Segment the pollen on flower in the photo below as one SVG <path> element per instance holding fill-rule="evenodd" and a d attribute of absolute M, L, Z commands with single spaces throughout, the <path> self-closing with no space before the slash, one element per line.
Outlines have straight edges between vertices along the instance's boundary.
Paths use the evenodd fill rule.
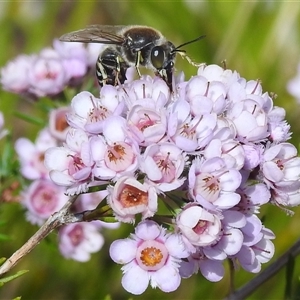
<path fill-rule="evenodd" d="M 170 182 L 174 180 L 176 172 L 176 166 L 175 166 L 173 161 L 171 160 L 170 159 L 170 153 L 168 153 L 166 157 L 157 157 L 157 164 L 162 173 L 163 177 L 163 180 L 166 182 Z"/>
<path fill-rule="evenodd" d="M 108 112 L 107 108 L 106 108 L 101 105 L 100 107 L 96 107 L 96 106 L 92 98 L 91 96 L 91 100 L 94 106 L 89 113 L 89 118 L 91 122 L 96 122 L 104 120 L 109 116 L 109 112 Z"/>
<path fill-rule="evenodd" d="M 152 240 L 147 240 L 142 243 L 138 248 L 136 259 L 140 267 L 148 271 L 154 271 L 159 269 L 163 267 L 167 261 L 168 257 L 168 252 L 164 244 L 159 242 L 160 241 Z"/>
<path fill-rule="evenodd" d="M 206 182 L 205 183 L 206 188 L 210 190 L 211 191 L 215 192 L 219 191 L 219 182 L 218 178 L 214 177 L 216 176 L 210 176 L 212 177 L 207 177 L 202 179 Z"/>
<path fill-rule="evenodd" d="M 105 157 L 105 162 L 108 167 L 113 170 L 117 172 L 123 171 L 127 169 L 133 163 L 135 155 L 134 154 L 130 146 L 127 144 L 123 142 L 118 142 L 120 143 L 114 143 L 114 145 L 112 146 L 108 146 L 107 151 Z"/>
<path fill-rule="evenodd" d="M 149 267 L 154 266 L 159 263 L 160 263 L 163 257 L 161 250 L 154 247 L 144 249 L 141 253 L 141 260 L 145 265 Z"/>
<path fill-rule="evenodd" d="M 180 136 L 186 137 L 191 139 L 195 136 L 196 132 L 194 128 L 190 128 L 190 125 L 188 124 L 184 124 L 183 126 L 180 134 L 182 135 Z"/>
<path fill-rule="evenodd" d="M 170 160 L 169 158 L 170 154 L 168 151 L 167 157 L 159 160 L 158 165 L 161 170 L 165 172 L 170 168 Z"/>
<path fill-rule="evenodd" d="M 65 115 L 58 115 L 58 113 L 55 121 L 55 129 L 60 132 L 62 132 L 69 126 L 66 119 Z"/>
<path fill-rule="evenodd" d="M 136 206 L 142 204 L 143 204 L 147 205 L 148 201 L 148 193 L 145 192 L 138 189 L 134 187 L 129 185 L 125 185 L 123 190 L 120 195 L 120 201 L 124 208 L 125 207 L 129 207 Z"/>
<path fill-rule="evenodd" d="M 124 159 L 124 155 L 126 154 L 124 146 L 123 146 L 119 144 L 116 144 L 108 150 L 108 157 L 111 162 L 114 161 L 120 160 Z"/>
<path fill-rule="evenodd" d="M 45 153 L 43 152 L 39 154 L 38 159 L 39 161 L 43 163 L 45 158 Z"/>

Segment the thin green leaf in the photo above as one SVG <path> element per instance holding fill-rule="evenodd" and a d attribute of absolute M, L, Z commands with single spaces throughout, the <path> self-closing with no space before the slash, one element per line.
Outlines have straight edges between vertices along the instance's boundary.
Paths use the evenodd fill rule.
<path fill-rule="evenodd" d="M 3 286 L 3 284 L 13 280 L 21 276 L 29 271 L 30 270 L 22 270 L 13 275 L 3 278 L 0 279 L 0 284 L 2 284 Z"/>
<path fill-rule="evenodd" d="M 37 118 L 35 115 L 35 117 L 19 112 L 15 112 L 15 115 L 19 118 L 30 123 L 41 126 L 44 126 L 45 122 L 46 121 L 40 118 Z"/>

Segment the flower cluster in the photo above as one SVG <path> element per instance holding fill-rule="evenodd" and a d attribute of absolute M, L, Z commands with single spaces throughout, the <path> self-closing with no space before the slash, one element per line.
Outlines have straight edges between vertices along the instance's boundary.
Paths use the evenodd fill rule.
<path fill-rule="evenodd" d="M 135 231 L 129 238 L 114 241 L 110 248 L 110 255 L 115 262 L 123 265 L 122 286 L 132 294 L 142 294 L 149 284 L 166 292 L 177 290 L 182 278 L 187 278 L 199 272 L 208 280 L 214 282 L 221 280 L 224 275 L 223 263 L 227 258 L 249 272 L 256 273 L 260 271 L 262 263 L 268 262 L 274 254 L 274 233 L 263 225 L 259 217 L 260 206 L 269 203 L 282 207 L 300 205 L 300 159 L 294 146 L 287 142 L 291 136 L 289 124 L 285 121 L 285 110 L 274 105 L 272 97 L 262 89 L 261 83 L 257 80 L 247 81 L 236 72 L 213 65 L 202 65 L 194 77 L 186 81 L 182 73 L 175 79 L 172 92 L 162 78 L 143 76 L 139 80 L 125 82 L 122 86 L 103 85 L 98 95 L 85 91 L 80 92 L 72 99 L 70 107 L 64 107 L 52 113 L 49 127 L 41 132 L 35 144 L 23 138 L 17 142 L 16 149 L 20 157 L 22 176 L 34 181 L 24 193 L 24 205 L 28 208 L 27 217 L 38 224 L 66 202 L 65 189 L 68 195 L 82 194 L 76 204 L 78 211 L 95 208 L 101 201 L 105 201 L 117 221 L 136 224 Z M 83 48 L 79 45 L 74 48 L 74 56 L 60 56 L 59 61 L 74 59 L 76 68 L 68 70 L 58 67 L 56 55 L 51 51 L 34 58 L 37 69 L 48 71 L 41 76 L 33 77 L 30 85 L 20 79 L 11 78 L 10 65 L 3 69 L 1 82 L 6 89 L 20 93 L 27 92 L 40 96 L 57 94 L 73 77 L 85 75 L 88 57 L 82 65 L 77 60 Z M 60 249 L 64 256 L 83 261 L 89 260 L 89 253 L 98 251 L 104 242 L 98 231 L 99 224 L 93 222 L 68 225 L 60 231 Z M 41 84 L 38 78 L 55 80 L 48 84 Z M 63 53 L 67 50 L 56 42 L 55 47 Z M 22 57 L 16 63 L 26 65 Z M 86 194 L 92 188 L 100 191 Z M 60 120 L 66 114 L 67 123 Z M 45 58 L 56 60 L 46 62 Z M 11 82 L 20 84 L 17 88 Z"/>
<path fill-rule="evenodd" d="M 91 65 L 91 56 L 93 60 L 93 65 L 96 60 L 95 53 L 95 46 L 90 46 L 86 48 L 80 43 L 65 43 L 55 40 L 53 43 L 53 48 L 49 48 L 43 49 L 39 54 L 25 55 L 20 55 L 1 69 L 1 78 L 0 83 L 5 90 L 15 93 L 24 95 L 32 99 L 36 99 L 45 96 L 54 96 L 62 92 L 68 86 L 74 86 L 81 82 L 83 78 L 87 73 Z"/>
<path fill-rule="evenodd" d="M 224 276 L 223 261 L 229 258 L 249 272 L 260 272 L 261 265 L 272 258 L 275 249 L 271 240 L 275 237 L 271 230 L 265 228 L 258 216 L 260 206 L 269 202 L 279 206 L 294 206 L 300 204 L 299 191 L 300 159 L 294 146 L 286 141 L 290 138 L 290 128 L 285 119 L 285 111 L 273 105 L 273 101 L 269 94 L 263 92 L 259 81 L 247 81 L 238 74 L 215 65 L 200 67 L 197 75 L 187 81 L 178 79 L 172 94 L 162 79 L 146 76 L 120 87 L 104 86 L 97 97 L 88 92 L 81 92 L 73 98 L 67 118 L 71 128 L 62 147 L 53 147 L 46 152 L 45 163 L 50 172 L 50 176 L 56 184 L 67 187 L 69 194 L 85 192 L 92 186 L 105 186 L 108 193 L 106 200 L 118 221 L 135 223 L 137 215 L 141 215 L 143 221 L 136 226 L 136 234 L 125 240 L 114 242 L 111 248 L 111 256 L 116 262 L 126 264 L 123 268 L 124 276 L 122 283 L 125 289 L 134 294 L 140 294 L 145 290 L 150 279 L 152 288 L 157 286 L 164 291 L 176 290 L 182 277 L 186 278 L 199 271 L 210 281 L 218 281 Z M 159 202 L 176 204 L 175 212 L 163 220 L 172 225 L 169 235 L 165 237 L 165 229 L 152 221 L 159 215 Z M 134 284 L 138 276 L 141 281 L 139 285 Z M 172 250 L 169 243 L 172 239 Z"/>

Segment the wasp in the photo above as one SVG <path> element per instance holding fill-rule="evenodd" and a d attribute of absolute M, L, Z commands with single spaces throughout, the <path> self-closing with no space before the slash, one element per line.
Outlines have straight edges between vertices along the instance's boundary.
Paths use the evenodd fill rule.
<path fill-rule="evenodd" d="M 176 54 L 178 53 L 190 63 L 195 66 L 200 66 L 201 64 L 194 63 L 181 48 L 186 45 L 197 41 L 205 37 L 201 36 L 193 40 L 175 47 L 173 43 L 169 41 L 157 30 L 151 27 L 136 25 L 121 26 L 105 25 L 91 25 L 86 28 L 66 34 L 59 38 L 61 41 L 68 42 L 96 43 L 101 43 L 107 45 L 100 54 L 96 63 L 96 75 L 100 86 L 107 84 L 114 85 L 123 84 L 126 79 L 126 70 L 130 67 L 135 66 L 139 76 L 142 76 L 138 67 L 143 66 L 154 71 L 154 73 L 164 79 L 164 80 L 172 91 L 172 81 Z"/>

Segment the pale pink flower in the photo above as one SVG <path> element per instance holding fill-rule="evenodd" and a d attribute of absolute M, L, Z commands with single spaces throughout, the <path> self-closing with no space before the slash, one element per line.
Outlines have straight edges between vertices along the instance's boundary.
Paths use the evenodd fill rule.
<path fill-rule="evenodd" d="M 297 155 L 297 150 L 295 146 L 289 143 L 282 143 L 277 145 L 273 145 L 264 151 L 263 157 L 264 163 L 263 161 L 262 167 L 263 173 L 267 180 L 273 183 L 277 183 L 283 181 L 294 181 L 299 180 L 300 176 L 298 171 L 300 167 L 300 159 Z"/>
<path fill-rule="evenodd" d="M 45 153 L 49 148 L 57 145 L 57 141 L 50 134 L 49 129 L 43 129 L 39 134 L 35 142 L 35 144 L 26 138 L 20 138 L 16 141 L 15 145 L 15 149 L 19 157 L 20 162 L 21 166 L 21 174 L 26 178 L 32 180 L 43 178 L 48 178 L 49 172 L 44 164 L 44 159 Z"/>
<path fill-rule="evenodd" d="M 50 95 L 55 95 L 61 92 L 67 83 L 68 82 L 68 78 L 61 60 L 58 55 L 54 50 L 50 49 L 47 51 L 45 51 L 35 58 L 27 74 L 30 86 L 29 88 L 29 92 L 39 97 Z"/>
<path fill-rule="evenodd" d="M 98 252 L 102 247 L 104 243 L 104 239 L 102 235 L 98 232 L 98 227 L 92 223 L 81 222 L 81 223 L 70 224 L 62 227 L 59 231 L 59 247 L 60 251 L 64 257 L 75 260 L 81 262 L 85 262 L 90 260 L 91 253 Z"/>
<path fill-rule="evenodd" d="M 204 277 L 208 280 L 212 282 L 217 282 L 224 278 L 225 270 L 223 264 L 223 260 L 216 260 L 208 259 L 203 253 L 199 247 L 196 252 L 192 253 L 186 260 L 182 260 L 179 271 L 182 278 L 190 278 L 193 274 L 197 274 L 199 270 Z"/>
<path fill-rule="evenodd" d="M 93 157 L 96 162 L 93 172 L 94 176 L 100 179 L 116 179 L 124 175 L 133 174 L 138 167 L 139 148 L 136 142 L 130 138 L 130 133 L 126 127 L 126 120 L 119 116 L 112 116 L 103 122 L 103 136 L 95 137 L 91 138 L 91 149 Z"/>
<path fill-rule="evenodd" d="M 221 157 L 224 161 L 225 162 L 227 167 L 229 168 L 233 168 L 239 170 L 243 168 L 245 160 L 245 152 L 242 145 L 239 142 L 232 139 L 227 140 L 223 141 L 219 139 L 213 139 L 206 147 L 203 154 L 206 159 L 212 158 L 215 157 Z"/>
<path fill-rule="evenodd" d="M 167 191 L 174 190 L 179 187 L 183 184 L 186 178 L 181 176 L 184 169 L 186 162 L 186 158 L 182 150 L 177 147 L 173 144 L 167 143 L 163 143 L 161 144 L 154 144 L 147 147 L 143 155 L 141 162 L 140 170 L 145 173 L 150 181 L 153 182 L 158 189 L 165 192 Z"/>
<path fill-rule="evenodd" d="M 124 86 L 125 91 L 124 92 L 126 96 L 126 103 L 129 110 L 135 105 L 137 100 L 147 99 L 151 99 L 152 105 L 156 107 L 164 107 L 170 97 L 170 90 L 165 81 L 158 77 L 143 76 L 139 79 L 134 81 L 129 85 Z"/>
<path fill-rule="evenodd" d="M 227 113 L 227 118 L 231 119 L 236 128 L 238 138 L 241 141 L 246 141 L 250 142 L 255 141 L 260 141 L 264 139 L 269 136 L 267 121 L 267 115 L 264 111 L 258 104 L 256 101 L 248 99 L 235 103 Z"/>
<path fill-rule="evenodd" d="M 190 103 L 191 107 L 191 114 L 195 116 L 213 113 L 219 114 L 223 113 L 227 105 L 226 94 L 226 86 L 222 83 L 218 81 L 213 81 L 211 82 L 203 76 L 194 76 L 188 83 L 186 87 L 186 100 Z"/>
<path fill-rule="evenodd" d="M 109 85 L 105 85 L 101 90 L 100 95 L 100 99 L 95 97 L 90 93 L 85 91 L 78 94 L 72 99 L 71 106 L 71 112 L 67 116 L 68 121 L 71 126 L 76 128 L 80 128 L 90 133 L 95 134 L 101 133 L 103 130 L 103 123 L 106 119 L 112 115 L 117 115 L 121 113 L 123 108 L 120 102 L 116 88 Z"/>
<path fill-rule="evenodd" d="M 68 131 L 65 147 L 53 147 L 47 150 L 45 154 L 45 165 L 50 172 L 50 177 L 56 184 L 68 187 L 67 191 L 70 195 L 82 192 L 83 191 L 87 191 L 88 186 L 86 185 L 91 181 L 92 170 L 95 163 L 93 160 L 88 139 L 88 137 L 84 131 L 72 129 Z"/>
<path fill-rule="evenodd" d="M 239 262 L 243 269 L 253 273 L 257 273 L 261 271 L 261 264 L 270 261 L 274 254 L 275 250 L 274 244 L 270 240 L 275 238 L 274 233 L 269 229 L 262 227 L 261 232 L 260 239 L 254 243 L 249 245 L 243 245 L 241 249 L 234 257 L 238 259 Z"/>
<path fill-rule="evenodd" d="M 82 77 L 86 74 L 88 66 L 88 54 L 86 49 L 82 43 L 68 43 L 62 42 L 58 40 L 54 40 L 53 45 L 54 50 L 58 53 L 61 59 L 66 73 L 69 80 L 80 77 Z"/>
<path fill-rule="evenodd" d="M 146 99 L 140 100 L 135 102 L 135 104 L 128 113 L 127 118 L 128 124 L 133 131 L 132 126 L 139 133 L 135 133 L 141 136 L 140 139 L 139 144 L 143 146 L 147 146 L 153 143 L 160 142 L 166 134 L 167 126 L 167 122 L 166 111 L 165 107 L 155 107 L 155 102 L 151 99 L 144 98 Z"/>
<path fill-rule="evenodd" d="M 28 73 L 31 68 L 33 60 L 35 60 L 35 56 L 24 55 L 20 55 L 13 60 L 7 63 L 8 64 L 1 69 L 1 77 L 0 81 L 4 90 L 10 91 L 14 93 L 26 93 L 28 90 L 30 85 L 28 77 Z"/>
<path fill-rule="evenodd" d="M 214 260 L 223 260 L 230 256 L 235 255 L 240 251 L 244 241 L 244 235 L 242 230 L 245 226 L 247 222 L 245 215 L 237 211 L 231 210 L 227 210 L 222 212 L 223 218 L 221 221 L 222 225 L 222 234 L 217 242 L 213 245 L 202 247 L 203 252 L 207 258 Z"/>
<path fill-rule="evenodd" d="M 136 295 L 141 295 L 147 288 L 150 282 L 151 288 L 158 288 L 165 292 L 171 292 L 176 290 L 179 286 L 181 281 L 181 277 L 178 270 L 181 259 L 187 257 L 188 253 L 184 250 L 184 245 L 179 235 L 171 234 L 167 236 L 166 230 L 153 221 L 146 220 L 138 224 L 135 230 L 135 234 L 132 234 L 130 238 L 114 241 L 110 247 L 110 256 L 116 263 L 123 264 L 122 270 L 124 274 L 122 281 L 123 287 L 129 292 Z"/>
<path fill-rule="evenodd" d="M 222 227 L 221 222 L 218 216 L 208 212 L 197 204 L 187 204 L 183 209 L 176 217 L 176 225 L 180 231 L 187 239 L 192 245 L 197 246 L 208 246 L 214 244 L 219 240 L 222 233 L 221 231 Z"/>
<path fill-rule="evenodd" d="M 237 205 L 238 210 L 246 214 L 250 214 L 259 213 L 259 208 L 263 205 L 269 202 L 271 198 L 271 194 L 270 191 L 266 185 L 262 183 L 255 183 L 255 184 L 251 181 L 247 181 L 239 187 L 238 192 L 240 194 L 241 198 L 240 202 Z"/>
<path fill-rule="evenodd" d="M 225 86 L 226 90 L 234 84 L 235 82 L 240 81 L 240 75 L 236 72 L 238 71 L 233 71 L 229 69 L 225 69 L 217 65 L 204 65 L 204 64 L 199 67 L 197 74 L 198 75 L 206 78 L 209 82 L 216 81 L 222 82 Z"/>
<path fill-rule="evenodd" d="M 54 213 L 61 209 L 68 199 L 68 198 L 65 194 L 65 189 L 58 186 L 51 181 L 47 179 L 39 179 L 32 182 L 28 188 L 21 194 L 23 198 L 22 203 L 27 209 L 26 216 L 29 221 L 34 224 L 42 225 L 44 221 L 50 217 Z"/>
<path fill-rule="evenodd" d="M 223 209 L 227 209 L 232 207 L 239 203 L 241 197 L 236 193 L 236 189 L 240 186 L 241 180 L 241 175 L 237 170 L 228 168 L 225 162 L 222 158 L 216 157 L 215 158 L 211 158 L 205 161 L 199 159 L 195 159 L 192 164 L 189 171 L 189 188 L 191 196 L 198 202 L 206 208 L 211 209 L 216 208 Z"/>
<path fill-rule="evenodd" d="M 290 126 L 285 119 L 286 114 L 284 109 L 279 107 L 274 107 L 273 110 L 268 113 L 268 120 L 269 120 L 268 124 L 270 135 L 270 140 L 275 143 L 279 143 L 284 142 L 291 138 Z"/>
<path fill-rule="evenodd" d="M 152 186 L 145 183 L 141 183 L 132 177 L 124 176 L 119 179 L 114 186 L 108 186 L 109 195 L 107 201 L 113 210 L 116 218 L 120 221 L 128 223 L 134 223 L 135 219 L 135 215 L 141 213 L 143 219 L 151 217 L 156 213 L 157 209 L 157 196 L 156 189 Z"/>
<path fill-rule="evenodd" d="M 192 152 L 198 149 L 206 146 L 209 141 L 213 138 L 213 131 L 216 126 L 217 122 L 217 116 L 213 113 L 209 114 L 205 114 L 201 116 L 192 117 L 189 103 L 186 101 L 180 100 L 175 102 L 170 109 L 168 119 L 168 131 L 167 133 L 171 141 L 172 141 L 181 149 L 187 152 Z"/>

